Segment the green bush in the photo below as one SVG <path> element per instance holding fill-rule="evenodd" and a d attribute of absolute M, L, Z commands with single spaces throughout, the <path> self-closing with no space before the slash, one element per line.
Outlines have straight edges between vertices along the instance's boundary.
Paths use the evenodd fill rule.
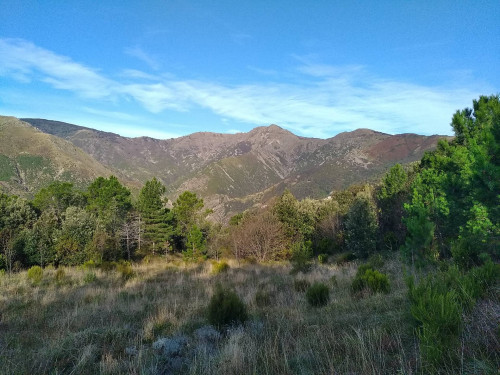
<path fill-rule="evenodd" d="M 298 292 L 305 292 L 310 286 L 310 282 L 304 279 L 295 279 L 294 282 L 294 289 Z"/>
<path fill-rule="evenodd" d="M 335 263 L 338 265 L 342 265 L 348 262 L 350 262 L 356 260 L 357 258 L 355 254 L 351 252 L 344 252 L 346 253 L 341 253 L 336 255 L 335 258 Z"/>
<path fill-rule="evenodd" d="M 36 285 L 40 283 L 43 277 L 43 269 L 39 266 L 32 266 L 27 272 L 27 276 L 33 285 Z"/>
<path fill-rule="evenodd" d="M 84 277 L 83 281 L 85 282 L 83 283 L 92 283 L 96 281 L 97 281 L 97 277 L 95 273 L 93 272 L 87 272 Z"/>
<path fill-rule="evenodd" d="M 384 274 L 372 268 L 371 264 L 366 264 L 359 266 L 357 273 L 352 283 L 351 289 L 355 293 L 359 292 L 363 290 L 369 290 L 374 293 L 382 292 L 384 293 L 388 293 L 390 288 L 388 277 Z"/>
<path fill-rule="evenodd" d="M 314 307 L 319 307 L 324 306 L 328 303 L 329 299 L 329 289 L 325 284 L 316 282 L 308 288 L 306 294 L 306 298 L 309 304 Z"/>
<path fill-rule="evenodd" d="M 223 261 L 219 262 L 215 262 L 213 263 L 212 272 L 214 274 L 218 274 L 227 272 L 230 267 L 229 266 L 227 262 Z"/>
<path fill-rule="evenodd" d="M 85 270 L 91 270 L 97 268 L 97 263 L 93 260 L 89 260 L 85 262 L 84 262 L 81 267 Z"/>
<path fill-rule="evenodd" d="M 130 262 L 126 261 L 122 261 L 116 264 L 116 268 L 117 272 L 121 275 L 122 279 L 127 280 L 133 277 L 134 273 L 131 265 Z"/>
<path fill-rule="evenodd" d="M 60 268 L 58 268 L 55 273 L 54 278 L 57 283 L 62 283 L 65 279 L 66 275 L 64 269 Z"/>
<path fill-rule="evenodd" d="M 326 254 L 319 254 L 318 257 L 318 261 L 320 264 L 324 264 L 328 262 L 328 255 Z"/>
<path fill-rule="evenodd" d="M 222 288 L 220 285 L 216 287 L 216 291 L 212 297 L 208 306 L 208 319 L 211 324 L 218 328 L 230 325 L 244 322 L 248 318 L 246 307 L 236 293 L 230 290 Z"/>
<path fill-rule="evenodd" d="M 292 268 L 291 273 L 294 274 L 300 272 L 308 272 L 311 267 L 311 258 L 313 254 L 311 241 L 306 241 L 302 242 L 297 242 L 292 245 L 291 254 L 291 258 Z"/>

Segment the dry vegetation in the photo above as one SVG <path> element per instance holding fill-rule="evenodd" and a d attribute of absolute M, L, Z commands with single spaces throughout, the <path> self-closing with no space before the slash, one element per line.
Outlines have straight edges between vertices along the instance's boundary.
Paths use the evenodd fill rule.
<path fill-rule="evenodd" d="M 217 374 L 425 374 L 418 352 L 418 343 L 414 335 L 401 267 L 399 261 L 389 261 L 383 268 L 390 278 L 392 291 L 388 294 L 352 296 L 350 286 L 357 268 L 356 263 L 343 266 L 317 265 L 307 274 L 291 275 L 289 264 L 240 264 L 229 260 L 230 267 L 222 272 L 213 272 L 214 265 L 208 262 L 195 265 L 186 265 L 180 261 L 156 259 L 148 264 L 133 265 L 134 276 L 126 280 L 116 271 L 86 270 L 82 268 L 46 269 L 41 282 L 35 286 L 25 272 L 0 277 L 0 361 L 2 374 L 52 373 L 77 374 L 159 374 L 170 373 Z M 245 325 L 226 330 L 220 336 L 207 326 L 206 307 L 218 283 L 234 289 L 247 306 L 250 317 Z M 330 290 L 330 302 L 323 308 L 313 308 L 307 304 L 305 294 L 294 287 L 296 279 L 306 279 L 310 283 L 317 281 L 326 283 Z M 498 319 L 498 306 L 488 306 L 486 319 Z M 176 349 L 158 348 L 160 338 L 171 338 L 165 345 L 181 345 Z M 463 368 L 452 368 L 449 373 L 463 372 Z"/>

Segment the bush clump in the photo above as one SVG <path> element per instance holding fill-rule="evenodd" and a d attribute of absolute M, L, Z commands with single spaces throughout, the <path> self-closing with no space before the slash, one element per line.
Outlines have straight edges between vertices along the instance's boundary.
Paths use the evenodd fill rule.
<path fill-rule="evenodd" d="M 229 289 L 225 289 L 219 285 L 218 285 L 214 294 L 212 297 L 208 306 L 208 319 L 211 324 L 219 329 L 225 326 L 241 323 L 247 320 L 248 316 L 245 304 L 241 300 L 236 293 Z"/>
<path fill-rule="evenodd" d="M 318 257 L 318 261 L 320 264 L 324 264 L 328 262 L 328 255 L 326 254 L 319 254 Z"/>
<path fill-rule="evenodd" d="M 218 274 L 227 272 L 229 268 L 230 268 L 228 263 L 224 261 L 220 261 L 222 262 L 215 262 L 213 263 L 212 272 L 214 274 Z"/>
<path fill-rule="evenodd" d="M 360 266 L 354 279 L 351 287 L 354 294 L 363 290 L 369 290 L 374 293 L 382 292 L 388 294 L 390 287 L 389 281 L 387 275 L 380 272 L 374 269 L 371 264 L 366 264 Z"/>
<path fill-rule="evenodd" d="M 64 269 L 60 268 L 58 268 L 55 273 L 54 278 L 57 284 L 58 283 L 63 283 L 66 277 L 66 273 L 65 273 Z"/>
<path fill-rule="evenodd" d="M 134 273 L 131 264 L 127 261 L 123 261 L 116 264 L 116 269 L 117 271 L 121 276 L 123 280 L 127 280 L 133 277 Z"/>
<path fill-rule="evenodd" d="M 263 289 L 260 289 L 256 292 L 255 297 L 255 302 L 257 306 L 261 308 L 264 307 L 269 306 L 271 303 L 271 294 Z"/>
<path fill-rule="evenodd" d="M 40 283 L 43 277 L 43 269 L 39 266 L 32 266 L 27 272 L 27 277 L 31 282 L 34 286 Z"/>
<path fill-rule="evenodd" d="M 96 281 L 97 281 L 97 277 L 95 273 L 93 272 L 87 272 L 84 277 L 83 281 L 85 282 L 83 283 L 92 283 Z"/>
<path fill-rule="evenodd" d="M 329 289 L 325 284 L 316 282 L 308 288 L 306 294 L 306 298 L 309 304 L 314 307 L 319 307 L 324 306 L 328 303 L 329 299 Z"/>

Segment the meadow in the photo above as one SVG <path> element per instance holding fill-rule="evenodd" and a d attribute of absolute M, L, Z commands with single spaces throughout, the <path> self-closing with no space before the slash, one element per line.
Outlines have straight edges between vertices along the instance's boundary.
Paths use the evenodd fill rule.
<path fill-rule="evenodd" d="M 158 258 L 132 266 L 132 273 L 113 269 L 106 270 L 89 267 L 46 268 L 40 281 L 35 283 L 27 275 L 26 271 L 0 277 L 0 373 L 7 374 L 245 374 L 428 374 L 421 358 L 400 261 L 395 259 L 386 260 L 380 269 L 389 276 L 390 290 L 388 294 L 352 293 L 350 287 L 358 265 L 355 261 L 344 265 L 315 264 L 309 272 L 292 274 L 290 264 L 285 262 L 260 264 L 228 262 L 230 267 L 219 272 L 214 262 L 190 264 L 182 262 L 180 258 Z M 489 357 L 471 370 L 470 361 L 445 364 L 443 373 L 489 373 L 479 371 L 482 363 L 489 372 L 498 362 L 499 336 L 491 322 L 499 322 L 498 297 L 495 303 L 479 302 L 473 312 L 475 319 L 467 323 L 462 333 L 460 350 L 478 358 Z M 249 317 L 244 324 L 216 330 L 207 322 L 207 306 L 218 284 L 234 290 L 246 305 Z M 316 281 L 325 283 L 329 287 L 330 298 L 325 307 L 313 307 L 308 304 L 303 289 Z"/>

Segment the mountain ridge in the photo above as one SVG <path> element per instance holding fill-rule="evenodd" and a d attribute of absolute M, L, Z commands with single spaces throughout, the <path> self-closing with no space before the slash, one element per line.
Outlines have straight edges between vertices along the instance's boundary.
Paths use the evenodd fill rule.
<path fill-rule="evenodd" d="M 257 127 L 245 133 L 230 134 L 207 132 L 199 132 L 176 138 L 158 139 L 147 137 L 124 137 L 114 133 L 104 132 L 87 127 L 50 120 L 28 118 L 23 120 L 42 131 L 65 140 L 81 149 L 107 168 L 139 185 L 155 176 L 166 186 L 169 198 L 173 200 L 182 190 L 192 190 L 204 198 L 208 207 L 213 209 L 220 216 L 226 217 L 251 206 L 264 204 L 270 189 L 278 194 L 288 187 L 298 198 L 310 197 L 317 198 L 325 197 L 333 190 L 345 188 L 351 184 L 370 181 L 379 177 L 396 162 L 405 163 L 419 160 L 425 151 L 433 149 L 438 140 L 447 136 L 423 136 L 416 134 L 391 135 L 364 128 L 342 133 L 328 139 L 301 137 L 274 124 Z"/>

